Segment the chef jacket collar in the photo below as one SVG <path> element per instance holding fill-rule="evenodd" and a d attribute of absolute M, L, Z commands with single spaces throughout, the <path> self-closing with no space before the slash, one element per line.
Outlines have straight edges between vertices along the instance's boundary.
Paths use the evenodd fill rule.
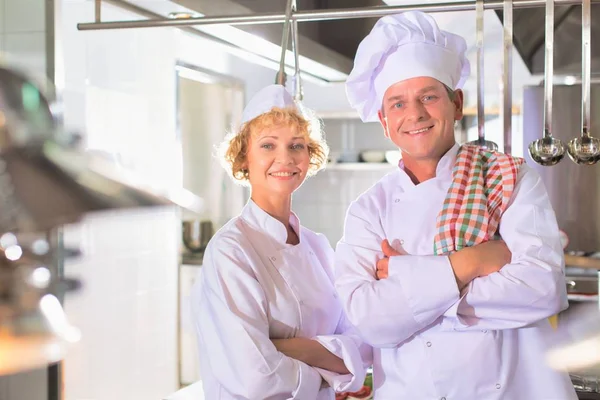
<path fill-rule="evenodd" d="M 292 246 L 287 243 L 287 229 L 281 222 L 270 215 L 261 208 L 251 199 L 250 199 L 242 211 L 241 215 L 244 220 L 253 227 L 263 232 L 272 238 L 274 241 L 283 246 Z M 289 221 L 292 227 L 300 239 L 300 223 L 299 219 L 295 213 L 291 212 Z"/>
<path fill-rule="evenodd" d="M 438 163 L 436 169 L 436 178 L 447 178 L 451 177 L 452 172 L 460 145 L 456 142 L 442 157 Z M 404 163 L 402 158 L 398 164 L 400 173 L 403 177 L 403 181 L 410 183 L 414 186 L 414 184 L 410 178 L 404 170 Z"/>

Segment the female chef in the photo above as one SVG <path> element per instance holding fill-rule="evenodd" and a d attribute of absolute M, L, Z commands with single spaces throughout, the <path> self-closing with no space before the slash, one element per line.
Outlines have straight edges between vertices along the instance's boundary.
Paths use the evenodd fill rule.
<path fill-rule="evenodd" d="M 224 163 L 234 179 L 250 185 L 251 197 L 239 216 L 234 218 L 215 234 L 205 251 L 202 269 L 192 291 L 192 311 L 198 341 L 202 379 L 206 400 L 234 399 L 262 400 L 267 399 L 334 399 L 334 391 L 357 391 L 363 386 L 366 368 L 371 364 L 371 349 L 352 333 L 333 285 L 333 252 L 326 238 L 301 226 L 298 217 L 291 211 L 292 195 L 302 184 L 307 176 L 313 175 L 323 167 L 329 151 L 322 137 L 319 123 L 308 117 L 306 112 L 281 85 L 270 85 L 259 92 L 250 102 L 244 111 L 240 130 L 225 142 Z"/>

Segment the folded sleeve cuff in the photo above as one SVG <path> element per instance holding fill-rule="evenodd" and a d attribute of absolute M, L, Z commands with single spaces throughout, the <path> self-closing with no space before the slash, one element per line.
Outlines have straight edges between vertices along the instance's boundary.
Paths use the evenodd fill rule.
<path fill-rule="evenodd" d="M 390 257 L 388 269 L 388 278 L 397 281 L 408 301 L 416 322 L 427 323 L 432 319 L 443 314 L 458 301 L 460 295 L 454 274 L 448 256 L 420 256 L 403 255 Z"/>
<path fill-rule="evenodd" d="M 292 394 L 292 399 L 302 400 L 311 399 L 316 399 L 321 386 L 322 378 L 318 371 L 314 368 L 300 361 L 294 360 L 299 366 L 298 371 L 299 376 L 298 379 L 298 385 L 296 389 Z"/>
<path fill-rule="evenodd" d="M 312 338 L 317 341 L 333 354 L 342 359 L 346 367 L 351 372 L 348 374 L 340 374 L 322 369 L 317 368 L 317 370 L 324 380 L 337 392 L 354 392 L 360 390 L 363 386 L 366 375 L 366 370 L 357 344 L 350 336 L 338 335 L 323 335 Z"/>

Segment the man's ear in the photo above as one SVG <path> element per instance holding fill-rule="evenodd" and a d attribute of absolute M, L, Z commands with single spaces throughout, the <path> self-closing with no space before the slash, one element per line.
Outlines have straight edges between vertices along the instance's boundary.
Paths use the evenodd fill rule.
<path fill-rule="evenodd" d="M 457 89 L 454 93 L 455 95 L 453 101 L 454 104 L 456 108 L 455 115 L 455 120 L 459 121 L 463 118 L 464 114 L 463 110 L 464 102 L 464 94 L 462 90 L 461 89 Z"/>
<path fill-rule="evenodd" d="M 383 128 L 385 137 L 389 139 L 390 139 L 390 136 L 388 131 L 387 120 L 382 109 L 378 111 L 378 117 Z"/>

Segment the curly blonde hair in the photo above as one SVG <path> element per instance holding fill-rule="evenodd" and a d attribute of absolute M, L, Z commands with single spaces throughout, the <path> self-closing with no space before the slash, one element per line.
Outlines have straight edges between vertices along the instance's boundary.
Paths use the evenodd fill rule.
<path fill-rule="evenodd" d="M 293 128 L 299 134 L 303 135 L 308 139 L 309 165 L 307 176 L 312 176 L 325 167 L 329 151 L 322 131 L 321 122 L 306 109 L 299 110 L 295 108 L 282 108 L 274 107 L 270 110 L 243 124 L 238 131 L 229 134 L 218 148 L 218 156 L 223 166 L 234 179 L 241 184 L 249 186 L 248 170 L 243 167 L 246 164 L 250 138 L 265 129 L 275 127 L 287 126 Z"/>

